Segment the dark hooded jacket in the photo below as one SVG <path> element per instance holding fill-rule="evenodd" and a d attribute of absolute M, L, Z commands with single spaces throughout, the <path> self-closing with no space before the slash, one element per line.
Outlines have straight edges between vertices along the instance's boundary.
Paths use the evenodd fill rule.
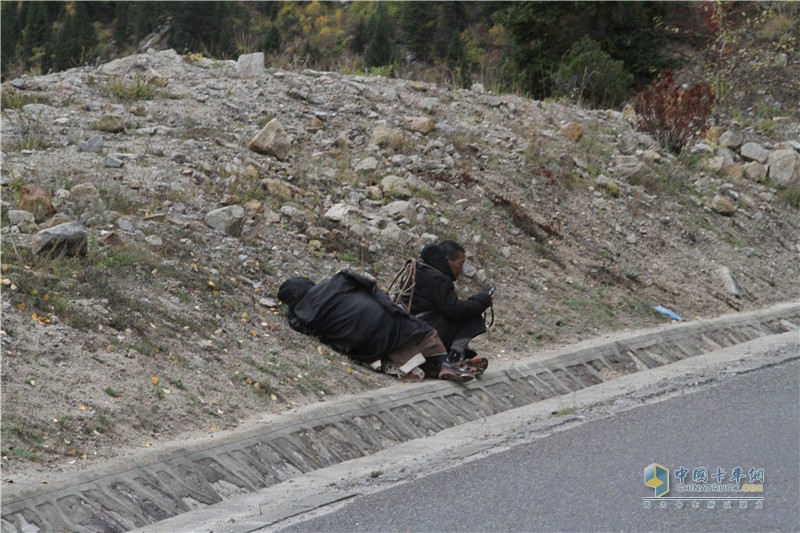
<path fill-rule="evenodd" d="M 454 286 L 454 279 L 446 256 L 439 246 L 432 244 L 424 247 L 420 253 L 421 261 L 417 262 L 415 277 L 415 282 L 410 312 L 414 315 L 422 315 L 426 322 L 438 328 L 438 319 L 443 319 L 448 322 L 454 324 L 466 322 L 479 317 L 491 304 L 491 297 L 486 293 L 479 293 L 465 300 L 459 299 Z"/>
<path fill-rule="evenodd" d="M 346 271 L 341 271 L 332 277 L 315 284 L 306 278 L 291 278 L 281 285 L 278 296 L 289 308 L 287 315 L 289 325 L 296 331 L 317 337 L 322 342 L 339 352 L 359 361 L 373 361 L 386 355 L 409 340 L 420 340 L 433 330 L 426 323 L 410 315 L 400 306 L 394 303 L 387 294 L 379 290 L 375 282 L 365 277 Z"/>

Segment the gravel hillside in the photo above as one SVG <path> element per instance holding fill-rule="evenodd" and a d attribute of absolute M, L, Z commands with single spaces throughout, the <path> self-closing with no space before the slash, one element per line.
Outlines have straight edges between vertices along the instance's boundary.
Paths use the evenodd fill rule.
<path fill-rule="evenodd" d="M 761 308 L 800 297 L 800 215 L 800 129 L 796 115 L 784 117 L 767 130 L 731 123 L 712 128 L 706 140 L 674 157 L 635 129 L 630 115 L 489 93 L 479 85 L 465 91 L 398 79 L 264 69 L 263 62 L 211 60 L 167 50 L 123 58 L 104 65 L 9 81 L 2 86 L 2 465 L 4 481 L 87 467 L 134 448 L 153 447 L 174 439 L 213 434 L 332 397 L 395 384 L 289 329 L 277 307 L 276 288 L 290 275 L 319 279 L 346 268 L 373 276 L 385 287 L 424 244 L 447 238 L 463 242 L 469 254 L 465 278 L 456 283 L 463 296 L 496 285 L 493 328 L 473 347 L 496 362 L 530 358 L 545 348 L 672 320 L 653 308 L 660 305 L 689 320 Z"/>

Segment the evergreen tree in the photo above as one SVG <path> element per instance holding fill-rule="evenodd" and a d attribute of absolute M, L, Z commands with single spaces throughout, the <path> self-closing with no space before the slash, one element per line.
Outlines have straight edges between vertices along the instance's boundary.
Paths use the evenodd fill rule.
<path fill-rule="evenodd" d="M 132 12 L 131 4 L 127 1 L 115 2 L 115 11 L 113 23 L 113 35 L 118 49 L 122 49 L 129 44 L 130 39 L 132 36 L 132 25 L 130 19 Z"/>
<path fill-rule="evenodd" d="M 74 13 L 77 23 L 77 55 L 74 59 L 77 64 L 85 64 L 92 60 L 97 43 L 97 35 L 92 18 L 87 11 L 87 3 L 83 2 L 76 2 Z"/>
<path fill-rule="evenodd" d="M 8 64 L 16 60 L 18 56 L 17 48 L 20 41 L 21 33 L 20 22 L 18 15 L 17 2 L 2 2 L 0 9 L 0 49 L 3 72 L 6 72 Z"/>
<path fill-rule="evenodd" d="M 379 2 L 376 11 L 372 16 L 369 24 L 371 36 L 369 43 L 365 51 L 365 62 L 368 67 L 378 67 L 391 64 L 394 58 L 393 43 L 387 9 L 385 3 Z"/>
<path fill-rule="evenodd" d="M 23 52 L 23 58 L 28 67 L 38 66 L 42 72 L 46 72 L 50 68 L 51 62 L 50 56 L 52 47 L 50 23 L 48 17 L 48 9 L 45 2 L 31 2 L 27 9 L 27 13 L 22 42 Z"/>
<path fill-rule="evenodd" d="M 434 14 L 439 10 L 439 4 L 430 2 L 405 2 L 400 4 L 400 32 L 403 39 L 408 48 L 419 61 L 429 61 L 431 52 L 431 37 L 435 31 L 434 23 L 438 17 Z"/>
<path fill-rule="evenodd" d="M 54 66 L 57 71 L 65 70 L 77 64 L 75 59 L 79 57 L 80 51 L 77 34 L 78 27 L 77 20 L 74 13 L 69 13 L 60 25 L 57 33 L 54 60 Z"/>

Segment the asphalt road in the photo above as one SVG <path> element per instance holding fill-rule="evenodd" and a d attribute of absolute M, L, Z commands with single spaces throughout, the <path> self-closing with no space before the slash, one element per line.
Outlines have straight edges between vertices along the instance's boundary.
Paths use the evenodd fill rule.
<path fill-rule="evenodd" d="M 694 388 L 683 394 L 573 427 L 536 440 L 526 441 L 506 451 L 384 490 L 352 499 L 332 512 L 290 526 L 280 531 L 358 532 L 363 531 L 626 531 L 800 531 L 800 361 L 794 360 L 780 365 L 724 378 L 721 382 Z M 644 468 L 655 462 L 671 470 L 671 497 L 689 496 L 675 491 L 675 473 L 683 466 L 690 482 L 695 468 L 707 467 L 709 477 L 721 467 L 728 481 L 737 466 L 744 470 L 743 484 L 751 468 L 764 471 L 763 493 L 739 494 L 735 496 L 763 497 L 761 509 L 752 499 L 745 510 L 735 499 L 727 509 L 723 500 L 716 501 L 712 510 L 704 499 L 693 509 L 690 499 L 681 506 L 674 500 L 657 501 L 645 509 L 645 498 L 654 497 L 654 489 L 644 485 Z M 709 497 L 717 494 L 703 493 L 698 496 Z"/>

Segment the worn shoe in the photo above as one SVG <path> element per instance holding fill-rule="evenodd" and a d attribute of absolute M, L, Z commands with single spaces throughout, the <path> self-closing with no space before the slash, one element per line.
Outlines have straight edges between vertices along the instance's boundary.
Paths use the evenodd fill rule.
<path fill-rule="evenodd" d="M 401 382 L 410 382 L 410 383 L 422 381 L 426 377 L 424 372 L 420 367 L 416 367 L 407 373 L 403 374 L 399 378 Z"/>
<path fill-rule="evenodd" d="M 454 381 L 461 383 L 467 383 L 475 379 L 474 374 L 467 369 L 454 363 L 443 362 L 440 367 L 439 373 L 438 375 L 439 379 Z"/>
<path fill-rule="evenodd" d="M 487 358 L 478 356 L 476 356 L 466 360 L 456 363 L 461 367 L 466 369 L 475 375 L 475 377 L 479 377 L 483 375 L 487 368 L 489 363 Z"/>

